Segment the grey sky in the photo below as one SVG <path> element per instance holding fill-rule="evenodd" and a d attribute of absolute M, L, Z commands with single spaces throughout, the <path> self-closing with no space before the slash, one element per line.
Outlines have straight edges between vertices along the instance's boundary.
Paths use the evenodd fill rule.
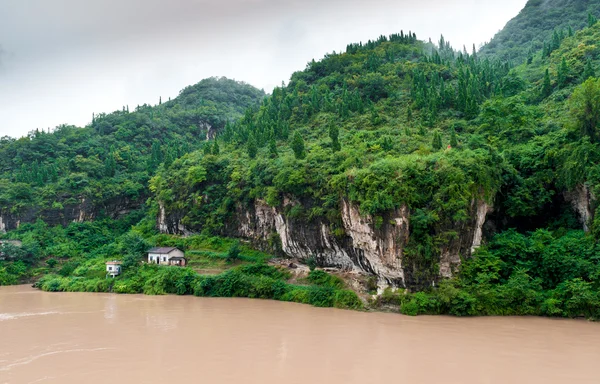
<path fill-rule="evenodd" d="M 283 81 L 287 82 L 293 71 L 303 69 L 308 61 L 321 58 L 327 52 L 344 50 L 346 44 L 376 38 L 380 35 L 411 30 L 421 39 L 431 38 L 436 42 L 442 33 L 455 47 L 478 45 L 488 40 L 525 5 L 526 0 L 444 0 L 396 1 L 384 0 L 86 0 L 0 0 L 0 136 L 22 136 L 32 129 L 53 127 L 62 123 L 84 125 L 91 120 L 92 112 L 110 112 L 128 104 L 131 108 L 144 103 L 155 104 L 159 97 L 175 97 L 182 88 L 209 76 L 225 76 L 247 82 L 268 92 Z"/>

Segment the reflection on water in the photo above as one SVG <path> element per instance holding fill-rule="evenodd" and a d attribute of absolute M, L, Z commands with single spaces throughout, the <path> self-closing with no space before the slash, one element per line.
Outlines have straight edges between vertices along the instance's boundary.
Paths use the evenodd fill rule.
<path fill-rule="evenodd" d="M 0 287 L 0 383 L 117 383 L 333 383 L 372 383 L 381 382 L 489 384 L 504 383 L 599 383 L 596 363 L 600 353 L 600 324 L 535 318 L 475 318 L 425 317 L 411 318 L 393 314 L 365 313 L 316 308 L 294 304 L 255 300 L 72 293 L 45 293 L 22 287 Z"/>

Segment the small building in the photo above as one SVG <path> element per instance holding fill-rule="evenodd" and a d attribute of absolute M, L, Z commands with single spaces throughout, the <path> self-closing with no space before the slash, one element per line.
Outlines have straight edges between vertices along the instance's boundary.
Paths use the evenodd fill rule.
<path fill-rule="evenodd" d="M 107 275 L 109 275 L 114 278 L 114 277 L 119 275 L 121 272 L 121 264 L 123 264 L 119 261 L 108 261 L 110 262 L 106 262 L 106 269 Z"/>
<path fill-rule="evenodd" d="M 185 266 L 187 261 L 184 256 L 184 252 L 174 247 L 156 247 L 148 250 L 148 263 L 163 265 Z"/>

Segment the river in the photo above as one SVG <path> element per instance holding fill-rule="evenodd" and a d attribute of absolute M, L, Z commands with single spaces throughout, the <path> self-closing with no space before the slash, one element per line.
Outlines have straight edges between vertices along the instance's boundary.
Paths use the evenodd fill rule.
<path fill-rule="evenodd" d="M 491 318 L 407 317 L 396 314 L 368 313 L 316 308 L 304 305 L 261 300 L 77 293 L 46 293 L 25 286 L 0 287 L 0 383 L 266 383 L 412 383 L 492 384 L 497 383 L 600 383 L 600 324 L 582 321 L 535 318 Z"/>

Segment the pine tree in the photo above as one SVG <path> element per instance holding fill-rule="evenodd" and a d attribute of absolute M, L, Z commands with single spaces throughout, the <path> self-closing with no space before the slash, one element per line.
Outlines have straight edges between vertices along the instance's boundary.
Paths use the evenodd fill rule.
<path fill-rule="evenodd" d="M 159 105 L 163 104 L 162 103 L 162 97 L 159 96 Z"/>
<path fill-rule="evenodd" d="M 454 128 L 451 129 L 450 145 L 453 149 L 454 148 L 458 147 L 458 142 L 456 133 Z"/>
<path fill-rule="evenodd" d="M 212 147 L 212 154 L 216 156 L 217 155 L 219 155 L 220 151 L 219 144 L 218 146 L 218 142 L 215 138 L 215 140 Z"/>
<path fill-rule="evenodd" d="M 594 26 L 597 22 L 598 20 L 592 13 L 588 13 L 588 26 L 590 27 Z"/>
<path fill-rule="evenodd" d="M 596 77 L 592 62 L 590 58 L 588 58 L 586 64 L 583 74 L 583 78 L 581 79 L 584 81 L 591 77 Z"/>
<path fill-rule="evenodd" d="M 296 158 L 297 159 L 304 159 L 306 156 L 305 145 L 304 141 L 302 137 L 298 131 L 295 131 L 291 142 L 291 147 L 293 151 Z"/>
<path fill-rule="evenodd" d="M 435 151 L 439 151 L 442 147 L 442 140 L 440 132 L 437 129 L 434 133 L 432 141 L 432 146 L 434 150 Z"/>
<path fill-rule="evenodd" d="M 560 65 L 558 69 L 558 87 L 561 88 L 565 87 L 567 85 L 569 73 L 569 68 L 565 58 L 563 57 Z"/>
<path fill-rule="evenodd" d="M 250 133 L 247 143 L 247 151 L 250 158 L 253 159 L 256 157 L 258 150 L 256 139 L 252 133 Z"/>
<path fill-rule="evenodd" d="M 273 158 L 277 158 L 278 156 L 278 152 L 276 143 L 275 139 L 271 139 L 269 143 L 269 149 L 270 157 Z"/>
<path fill-rule="evenodd" d="M 545 98 L 551 95 L 552 91 L 552 87 L 550 78 L 549 71 L 550 70 L 546 69 L 541 93 L 543 98 Z"/>
<path fill-rule="evenodd" d="M 331 123 L 329 129 L 329 136 L 332 141 L 332 148 L 333 152 L 337 152 L 337 151 L 341 150 L 341 145 L 339 141 L 339 130 L 337 126 L 333 123 Z"/>

